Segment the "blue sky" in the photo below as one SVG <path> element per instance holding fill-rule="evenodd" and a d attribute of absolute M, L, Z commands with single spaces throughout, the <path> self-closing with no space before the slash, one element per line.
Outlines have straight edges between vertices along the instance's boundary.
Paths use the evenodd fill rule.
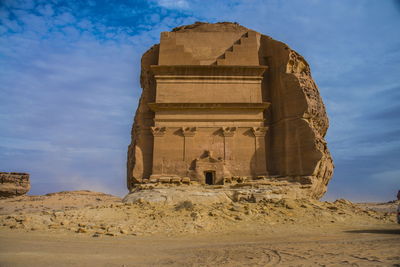
<path fill-rule="evenodd" d="M 256 0 L 228 1 L 206 0 L 98 1 L 91 0 L 69 1 L 54 0 L 38 1 L 0 0 L 0 170 L 30 172 L 32 186 L 31 195 L 64 190 L 87 189 L 122 195 L 126 193 L 125 180 L 126 150 L 130 140 L 130 128 L 141 90 L 139 85 L 140 57 L 153 44 L 159 42 L 159 33 L 181 25 L 201 21 L 206 22 L 233 21 L 284 42 L 304 56 L 311 66 L 313 74 L 327 107 L 330 123 L 327 139 L 336 167 L 334 176 L 325 199 L 347 198 L 354 201 L 382 201 L 394 199 L 400 183 L 400 1 L 391 0 L 337 1 L 308 0 L 300 1 Z"/>

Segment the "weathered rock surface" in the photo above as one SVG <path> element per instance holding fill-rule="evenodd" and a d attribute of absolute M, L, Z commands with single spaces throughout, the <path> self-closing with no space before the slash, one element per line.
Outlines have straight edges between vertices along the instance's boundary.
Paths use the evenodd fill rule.
<path fill-rule="evenodd" d="M 11 197 L 23 195 L 27 193 L 30 189 L 30 185 L 29 174 L 27 173 L 5 172 L 0 172 L 0 197 Z"/>
<path fill-rule="evenodd" d="M 209 189 L 198 187 L 191 186 L 185 187 L 177 187 L 174 186 L 170 187 L 156 188 L 148 190 L 138 190 L 131 194 L 128 194 L 123 200 L 123 202 L 128 203 L 155 203 L 171 205 L 175 205 L 188 200 L 195 204 L 201 204 L 208 205 L 206 204 L 227 203 L 231 203 L 232 201 L 231 197 L 232 193 L 227 190 Z"/>
<path fill-rule="evenodd" d="M 218 73 L 218 69 L 231 69 L 238 65 L 248 68 L 265 67 L 260 86 L 262 103 L 270 103 L 270 107 L 265 109 L 260 132 L 253 130 L 253 134 L 237 130 L 232 125 L 246 126 L 237 122 L 222 128 L 223 135 L 218 135 L 208 138 L 219 154 L 219 149 L 223 155 L 206 158 L 211 162 L 221 160 L 221 171 L 214 167 L 209 167 L 221 176 L 221 184 L 231 186 L 230 181 L 239 179 L 256 181 L 250 188 L 255 187 L 267 191 L 276 191 L 277 182 L 272 187 L 264 182 L 269 179 L 292 185 L 283 187 L 279 194 L 295 198 L 310 198 L 319 199 L 327 191 L 327 185 L 333 174 L 333 162 L 324 138 L 329 125 L 326 111 L 317 87 L 311 76 L 310 67 L 303 57 L 283 43 L 234 23 L 198 23 L 176 28 L 170 33 L 162 33 L 162 43 L 154 45 L 142 57 L 141 85 L 143 90 L 135 116 L 131 134 L 132 139 L 128 149 L 127 174 L 127 186 L 132 192 L 140 183 L 163 183 L 167 180 L 173 183 L 180 183 L 186 179 L 184 172 L 190 177 L 194 159 L 178 162 L 162 159 L 160 175 L 155 176 L 154 147 L 155 139 L 167 132 L 166 128 L 155 126 L 155 110 L 149 104 L 157 102 L 157 83 L 152 65 L 179 66 L 185 65 L 189 71 L 197 64 L 204 69 L 211 68 L 203 66 L 216 66 L 211 70 Z M 233 135 L 236 140 L 240 136 L 256 137 L 256 150 L 249 163 L 242 165 L 243 161 L 234 158 L 246 154 L 250 148 L 244 141 L 238 141 L 230 159 L 225 137 Z M 199 132 L 199 127 L 183 128 L 182 133 L 174 132 L 176 142 L 164 142 L 164 148 L 170 149 L 170 154 L 174 155 L 181 144 L 178 138 L 186 140 Z M 255 185 L 260 178 L 256 173 L 256 166 L 264 163 L 266 173 L 261 177 L 262 185 Z M 196 142 L 205 143 L 209 140 L 203 138 Z M 208 41 L 202 46 L 202 38 Z M 249 174 L 244 171 L 250 165 Z M 200 176 L 205 169 L 200 169 Z M 249 105 L 257 106 L 258 102 Z M 202 180 L 194 180 L 202 184 Z M 187 157 L 190 152 L 182 155 Z M 167 70 L 180 69 L 176 67 Z M 234 97 L 226 95 L 227 99 Z M 198 70 L 195 75 L 200 75 Z"/>
<path fill-rule="evenodd" d="M 171 205 L 175 205 L 183 201 L 190 201 L 197 204 L 213 204 L 224 203 L 243 202 L 256 203 L 266 201 L 276 201 L 287 198 L 294 199 L 303 199 L 311 195 L 314 189 L 309 186 L 301 184 L 293 180 L 288 180 L 273 178 L 265 178 L 265 179 L 254 181 L 250 180 L 248 181 L 234 182 L 228 185 L 203 185 L 193 182 L 189 184 L 174 184 L 162 182 L 139 184 L 121 201 L 128 203 L 154 203 Z"/>

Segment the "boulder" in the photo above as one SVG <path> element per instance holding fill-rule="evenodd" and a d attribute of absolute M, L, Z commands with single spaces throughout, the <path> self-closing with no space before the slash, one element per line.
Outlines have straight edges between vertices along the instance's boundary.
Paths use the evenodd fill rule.
<path fill-rule="evenodd" d="M 29 174 L 27 173 L 5 172 L 0 172 L 0 197 L 13 197 L 23 195 L 27 193 L 30 189 L 30 183 Z"/>

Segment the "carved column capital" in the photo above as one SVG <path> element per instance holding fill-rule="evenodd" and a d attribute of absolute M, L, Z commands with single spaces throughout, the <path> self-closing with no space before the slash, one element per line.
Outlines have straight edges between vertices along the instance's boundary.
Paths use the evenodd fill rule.
<path fill-rule="evenodd" d="M 195 135 L 197 132 L 197 127 L 181 127 L 182 133 L 184 136 L 185 137 L 191 137 L 195 136 Z"/>
<path fill-rule="evenodd" d="M 237 127 L 222 127 L 222 133 L 224 137 L 233 137 L 237 129 Z"/>
<path fill-rule="evenodd" d="M 264 137 L 266 135 L 268 128 L 269 127 L 254 127 L 253 126 L 252 131 L 255 137 Z"/>
<path fill-rule="evenodd" d="M 150 127 L 152 133 L 154 137 L 163 137 L 165 134 L 167 130 L 167 128 L 165 127 Z"/>

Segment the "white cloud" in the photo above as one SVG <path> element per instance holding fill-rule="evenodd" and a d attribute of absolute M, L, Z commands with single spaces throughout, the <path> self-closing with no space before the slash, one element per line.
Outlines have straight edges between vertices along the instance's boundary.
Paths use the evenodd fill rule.
<path fill-rule="evenodd" d="M 46 4 L 48 5 L 38 7 L 38 10 L 42 15 L 47 16 L 52 16 L 54 13 L 54 11 L 52 7 L 50 6 L 52 5 Z"/>
<path fill-rule="evenodd" d="M 400 147 L 400 141 L 375 141 L 360 143 L 355 142 L 351 145 L 351 140 L 349 141 L 345 141 L 341 143 L 333 143 L 330 145 L 334 148 L 332 152 L 336 158 L 343 160 L 349 160 L 358 158 L 363 157 L 369 157 L 381 155 L 389 153 L 393 148 Z"/>
<path fill-rule="evenodd" d="M 395 185 L 397 185 L 400 189 L 400 169 L 396 169 L 394 170 L 389 170 L 377 173 L 375 173 L 370 176 L 372 178 L 370 179 L 376 180 L 382 182 L 386 184 L 389 183 Z"/>
<path fill-rule="evenodd" d="M 55 147 L 48 141 L 29 140 L 27 139 L 8 137 L 4 137 L 0 136 L 0 142 L 2 147 L 12 150 L 36 150 L 49 152 L 53 152 L 55 151 Z"/>
<path fill-rule="evenodd" d="M 157 0 L 157 4 L 162 7 L 170 9 L 188 9 L 189 7 L 189 3 L 185 0 Z"/>
<path fill-rule="evenodd" d="M 22 29 L 21 25 L 19 25 L 17 21 L 8 19 L 6 18 L 1 18 L 0 16 L 0 22 L 9 30 L 15 32 L 20 32 Z"/>
<path fill-rule="evenodd" d="M 68 190 L 89 190 L 98 192 L 102 192 L 109 193 L 122 196 L 124 190 L 118 191 L 113 188 L 111 191 L 109 185 L 105 184 L 100 181 L 99 181 L 98 177 L 84 177 L 77 175 L 75 176 L 61 177 L 64 179 L 60 179 L 60 183 L 63 184 L 64 188 L 68 188 Z"/>
<path fill-rule="evenodd" d="M 76 19 L 72 14 L 65 12 L 55 17 L 54 22 L 57 25 L 64 25 L 74 23 L 76 22 Z"/>

